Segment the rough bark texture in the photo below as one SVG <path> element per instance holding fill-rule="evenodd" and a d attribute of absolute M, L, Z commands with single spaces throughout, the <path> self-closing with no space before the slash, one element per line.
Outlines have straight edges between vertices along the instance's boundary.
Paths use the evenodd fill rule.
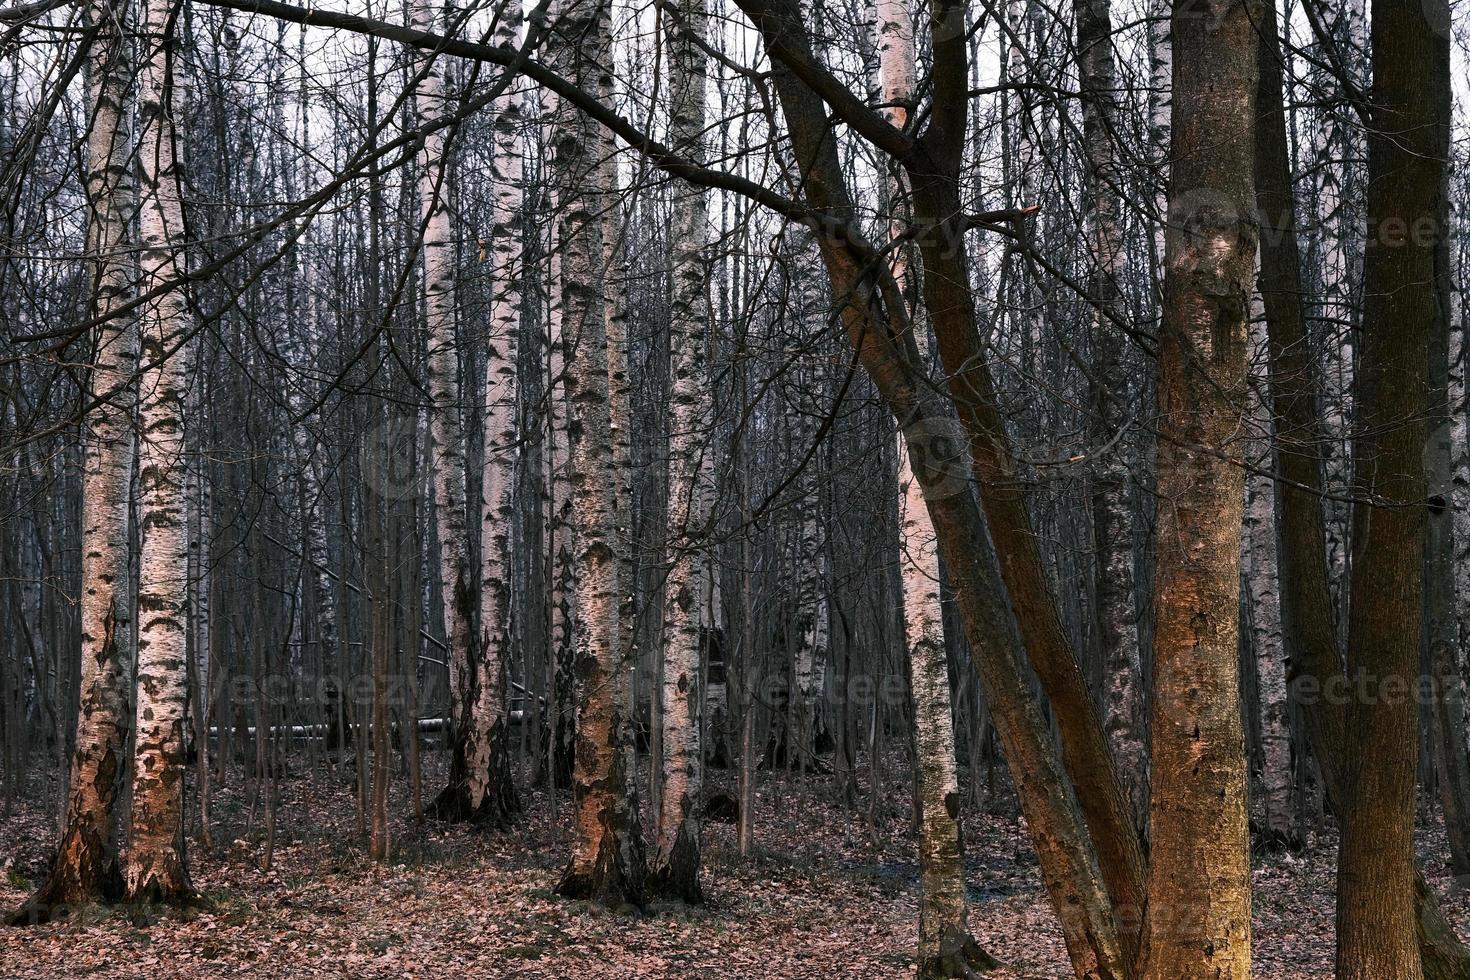
<path fill-rule="evenodd" d="M 1439 222 L 1447 149 L 1449 95 L 1448 36 L 1436 30 L 1434 16 L 1448 17 L 1443 3 L 1375 0 L 1372 13 L 1373 87 L 1368 152 L 1368 225 L 1363 298 L 1364 330 L 1355 397 L 1357 412 L 1353 449 L 1355 503 L 1351 567 L 1348 675 L 1357 685 L 1346 712 L 1347 746 L 1338 873 L 1338 976 L 1344 980 L 1422 976 L 1415 909 L 1413 831 L 1418 741 L 1416 691 L 1422 606 L 1426 484 L 1423 464 L 1429 336 L 1442 311 L 1436 284 L 1435 253 L 1439 237 L 1447 232 Z"/>
<path fill-rule="evenodd" d="M 1280 566 L 1283 620 L 1292 655 L 1289 685 L 1300 706 L 1332 806 L 1340 813 L 1342 774 L 1346 752 L 1344 705 L 1322 694 L 1344 681 L 1330 592 L 1322 499 L 1322 428 L 1317 414 L 1318 394 L 1303 318 L 1300 254 L 1294 229 L 1295 205 L 1290 177 L 1281 56 L 1274 7 L 1263 7 L 1256 157 L 1257 201 L 1262 224 L 1259 286 L 1265 308 L 1270 352 L 1271 395 L 1276 418 L 1281 543 Z M 1416 875 L 1415 901 L 1421 955 L 1426 977 L 1448 978 L 1470 976 L 1470 952 L 1459 942 L 1422 875 Z"/>
<path fill-rule="evenodd" d="M 131 819 L 124 877 L 127 894 L 131 901 L 186 901 L 192 894 L 185 862 L 183 812 L 185 759 L 183 723 L 187 698 L 187 651 L 186 622 L 188 546 L 186 521 L 184 415 L 186 388 L 187 340 L 191 326 L 182 288 L 172 288 L 140 306 L 142 368 L 140 377 L 138 653 Z M 173 69 L 175 6 L 170 0 L 144 0 L 141 25 L 142 63 L 138 77 L 140 291 L 180 282 L 185 269 L 183 214 L 175 154 Z"/>
<path fill-rule="evenodd" d="M 1246 978 L 1250 971 L 1250 871 L 1246 770 L 1239 690 L 1238 638 L 1243 472 L 1237 460 L 1244 413 L 1249 302 L 1257 244 L 1253 180 L 1258 10 L 1250 3 L 1229 0 L 1202 11 L 1179 5 L 1174 14 L 1173 150 L 1165 256 L 1164 312 L 1160 342 L 1158 486 L 1159 508 L 1156 535 L 1153 769 L 1148 912 L 1141 974 L 1150 979 Z"/>
<path fill-rule="evenodd" d="M 119 870 L 113 832 L 126 763 L 132 657 L 129 575 L 129 501 L 133 456 L 131 406 L 136 395 L 132 380 L 138 357 L 137 322 L 132 312 L 102 322 L 88 389 L 90 406 L 83 421 L 81 659 L 79 709 L 62 835 L 46 879 L 14 919 L 19 924 L 65 915 L 69 906 L 117 894 Z M 134 276 L 129 227 L 135 194 L 127 162 L 132 144 L 123 107 L 131 74 L 125 31 L 127 5 L 98 0 L 88 6 L 88 21 L 100 28 L 86 62 L 89 118 L 85 177 L 88 205 L 88 262 L 92 317 L 105 317 L 132 298 Z"/>
<path fill-rule="evenodd" d="M 553 168 L 558 197 L 558 221 L 561 246 L 562 327 L 567 344 L 565 384 L 570 405 L 571 498 L 576 530 L 576 632 L 577 730 L 572 785 L 576 811 L 572 858 L 557 888 L 559 894 L 617 905 L 642 905 L 645 893 L 645 861 L 632 775 L 628 769 L 633 734 L 623 658 L 627 649 L 619 588 L 621 546 L 615 497 L 618 487 L 610 409 L 607 325 L 605 315 L 603 227 L 594 206 L 606 199 L 594 184 L 608 172 L 597 165 L 598 132 L 582 113 L 567 111 L 557 123 Z M 596 56 L 606 48 L 593 37 L 607 25 L 595 0 L 570 0 L 556 9 L 552 29 L 558 68 L 583 88 L 596 88 L 609 69 Z"/>
<path fill-rule="evenodd" d="M 706 450 L 702 436 L 713 408 L 706 368 L 707 276 L 703 253 L 708 232 L 705 199 L 701 188 L 685 186 L 674 189 L 672 233 L 672 290 L 669 322 L 670 390 L 668 462 L 668 520 L 670 553 L 664 595 L 660 794 L 656 848 L 649 885 L 657 893 L 692 902 L 702 901 L 700 882 L 700 810 L 703 759 L 700 736 L 703 701 L 700 680 L 701 611 L 706 590 L 706 561 L 701 536 L 705 533 L 712 490 L 703 461 Z M 706 0 L 682 0 L 676 17 L 665 20 L 669 57 L 671 143 L 687 156 L 700 159 L 705 122 L 706 57 L 701 47 L 707 32 Z"/>

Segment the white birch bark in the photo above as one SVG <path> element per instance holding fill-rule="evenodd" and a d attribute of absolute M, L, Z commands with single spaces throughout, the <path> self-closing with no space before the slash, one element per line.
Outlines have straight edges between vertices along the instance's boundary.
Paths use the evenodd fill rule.
<path fill-rule="evenodd" d="M 567 897 L 596 899 L 610 904 L 643 903 L 645 866 L 638 810 L 629 765 L 632 736 L 623 654 L 627 647 L 621 614 L 619 532 L 615 495 L 618 487 L 610 405 L 603 230 L 597 207 L 607 199 L 606 168 L 597 165 L 598 131 L 585 116 L 563 105 L 555 126 L 554 174 L 561 253 L 562 327 L 566 360 L 565 384 L 570 410 L 571 501 L 575 525 L 577 730 L 572 789 L 576 811 L 572 857 L 556 890 Z M 554 9 L 554 66 L 582 88 L 602 91 L 611 67 L 600 57 L 610 48 L 601 34 L 608 28 L 600 0 L 567 0 Z"/>
<path fill-rule="evenodd" d="M 1355 292 L 1361 280 L 1361 260 L 1355 241 L 1354 201 L 1361 192 L 1360 164 L 1366 157 L 1366 145 L 1336 80 L 1324 72 L 1317 73 L 1316 87 L 1338 97 L 1322 117 L 1314 142 L 1317 217 L 1320 230 L 1322 263 L 1321 334 L 1324 427 L 1327 440 L 1325 456 L 1325 488 L 1331 497 L 1346 498 L 1353 483 L 1352 441 L 1356 311 Z M 1347 585 L 1351 560 L 1350 533 L 1353 507 L 1342 498 L 1324 500 L 1329 580 L 1341 638 L 1345 639 L 1349 598 Z M 1345 61 L 1353 81 L 1361 84 L 1367 26 L 1363 2 L 1355 0 L 1339 7 L 1322 5 L 1323 26 Z"/>
<path fill-rule="evenodd" d="M 1104 721 L 1138 828 L 1146 822 L 1149 790 L 1142 690 L 1143 684 L 1133 550 L 1133 515 L 1130 498 L 1129 439 L 1120 431 L 1129 425 L 1123 406 L 1129 395 L 1122 334 L 1113 321 L 1128 316 L 1120 289 L 1125 253 L 1120 220 L 1119 177 L 1114 143 L 1118 119 L 1110 0 L 1077 0 L 1075 8 L 1086 164 L 1084 215 L 1087 235 L 1095 388 L 1092 399 L 1091 435 L 1094 452 L 1092 506 L 1097 602 L 1097 630 L 1104 673 Z"/>
<path fill-rule="evenodd" d="M 562 283 L 562 255 L 556 226 L 550 233 L 548 328 L 547 446 L 548 485 L 550 490 L 549 523 L 551 612 L 549 661 L 555 688 L 553 696 L 555 714 L 549 752 L 553 784 L 565 784 L 571 777 L 575 723 L 573 645 L 575 565 L 572 552 L 574 534 L 570 462 L 570 437 L 566 385 L 566 345 Z"/>
<path fill-rule="evenodd" d="M 181 286 L 146 301 L 140 308 L 142 367 L 140 379 L 138 666 L 132 808 L 125 877 L 126 892 L 131 900 L 182 901 L 190 894 L 183 839 L 184 733 L 187 681 L 186 603 L 188 596 L 188 538 L 186 525 L 184 420 L 188 337 L 192 329 Z M 138 78 L 140 289 L 145 293 L 180 281 L 185 271 L 184 228 L 173 118 L 177 110 L 172 76 L 176 4 L 170 0 L 143 0 L 140 42 L 143 58 Z"/>
<path fill-rule="evenodd" d="M 469 804 L 473 810 L 489 804 L 503 823 L 518 809 L 509 767 L 505 689 L 508 654 L 511 648 L 511 584 L 514 572 L 511 550 L 512 490 L 518 446 L 517 432 L 518 392 L 517 367 L 523 276 L 522 222 L 523 170 L 521 139 L 523 89 L 514 83 L 496 100 L 494 150 L 492 157 L 493 203 L 491 236 L 494 263 L 486 367 L 481 543 L 481 639 L 473 724 L 466 750 L 470 773 L 485 773 L 484 783 L 471 779 Z M 498 30 L 498 43 L 514 44 L 520 27 L 520 8 L 512 4 L 505 9 Z"/>
<path fill-rule="evenodd" d="M 1163 270 L 1169 165 L 1172 142 L 1172 91 L 1173 53 L 1171 0 L 1147 0 L 1149 68 L 1148 129 L 1152 163 L 1158 168 L 1154 196 L 1157 219 L 1154 223 L 1153 264 L 1156 270 Z"/>
<path fill-rule="evenodd" d="M 1448 398 L 1452 463 L 1451 498 L 1453 521 L 1455 593 L 1459 643 L 1462 649 L 1470 648 L 1470 429 L 1467 425 L 1467 407 L 1465 324 L 1459 291 L 1452 294 L 1452 306 L 1448 327 Z"/>
<path fill-rule="evenodd" d="M 473 632 L 473 578 L 469 557 L 463 423 L 461 417 L 456 322 L 454 223 L 450 211 L 445 130 L 439 129 L 425 134 L 420 152 L 419 202 L 423 233 L 422 249 L 427 337 L 427 386 L 430 399 L 430 462 L 433 484 L 435 517 L 440 548 L 439 567 L 449 670 L 454 746 L 448 785 L 435 803 L 436 812 L 447 819 L 469 819 L 479 815 L 467 806 L 470 797 L 483 792 L 487 773 L 468 754 L 479 720 L 475 712 L 476 653 Z M 415 105 L 421 125 L 442 117 L 448 110 L 442 60 L 430 53 L 420 58 Z M 428 0 L 417 0 L 410 9 L 411 27 L 429 33 L 440 28 L 434 5 Z"/>
<path fill-rule="evenodd" d="M 995 965 L 973 940 L 969 931 L 959 790 L 948 663 L 943 624 L 937 539 L 919 480 L 914 477 L 906 433 L 896 430 L 900 515 L 899 539 L 904 630 L 914 707 L 916 767 L 919 814 L 920 912 L 918 954 L 920 977 L 964 976 L 970 969 Z M 906 126 L 914 93 L 916 57 L 913 21 L 907 0 L 876 0 L 877 38 L 881 95 L 888 121 L 900 129 Z M 890 238 L 895 242 L 889 268 L 905 295 L 916 295 L 910 249 L 898 243 L 911 221 L 906 182 L 900 173 L 890 180 Z M 921 364 L 927 363 L 927 324 L 917 315 L 911 317 Z M 914 448 L 924 453 L 944 452 L 938 443 Z"/>
<path fill-rule="evenodd" d="M 708 236 L 706 199 L 698 186 L 676 186 L 673 203 L 669 338 L 671 387 L 668 428 L 668 561 L 664 597 L 661 735 L 662 765 L 656 846 L 651 884 L 660 893 L 694 902 L 703 900 L 699 882 L 702 777 L 700 653 L 701 613 L 708 592 L 706 556 L 700 537 L 708 520 L 711 489 L 702 436 L 713 409 L 705 361 L 708 327 L 707 274 L 704 254 Z M 664 19 L 669 61 L 671 143 L 688 158 L 702 159 L 706 77 L 705 55 L 698 45 L 707 35 L 706 0 L 680 0 L 677 17 Z"/>
<path fill-rule="evenodd" d="M 124 106 L 132 68 L 126 39 L 127 5 L 95 0 L 87 8 L 88 23 L 101 28 L 87 57 L 86 80 L 89 117 L 84 175 L 88 201 L 87 258 L 93 317 L 109 317 L 99 326 L 82 427 L 83 460 L 81 534 L 82 593 L 79 606 L 81 639 L 79 708 L 62 833 L 48 877 L 18 916 L 42 921 L 63 913 L 68 905 L 95 899 L 117 869 L 113 838 L 126 757 L 130 681 L 132 673 L 129 524 L 133 452 L 132 406 L 137 393 L 132 378 L 138 359 L 137 322 L 133 313 L 113 313 L 133 296 L 134 268 L 129 229 L 135 198 L 127 157 L 132 147 Z"/>

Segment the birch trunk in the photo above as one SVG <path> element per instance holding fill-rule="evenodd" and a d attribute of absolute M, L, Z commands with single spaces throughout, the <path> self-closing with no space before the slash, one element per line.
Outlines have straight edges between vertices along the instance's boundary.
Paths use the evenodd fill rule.
<path fill-rule="evenodd" d="M 177 10 L 172 0 L 144 0 L 140 41 L 144 46 L 138 84 L 141 292 L 173 286 L 140 306 L 141 338 L 139 492 L 140 550 L 138 608 L 139 612 L 136 721 L 131 818 L 125 877 L 129 900 L 182 902 L 191 896 L 184 849 L 183 802 L 185 761 L 183 723 L 187 697 L 187 656 L 188 540 L 186 523 L 184 418 L 188 337 L 192 329 L 180 280 L 185 273 L 184 227 L 173 119 L 177 111 L 173 81 L 174 28 Z"/>
<path fill-rule="evenodd" d="M 1330 97 L 1316 135 L 1312 172 L 1315 178 L 1316 216 L 1321 238 L 1322 284 L 1319 349 L 1323 360 L 1321 389 L 1326 437 L 1326 488 L 1337 499 L 1324 499 L 1328 569 L 1339 638 L 1345 638 L 1350 598 L 1348 585 L 1352 558 L 1349 542 L 1353 506 L 1347 499 L 1353 481 L 1352 430 L 1358 288 L 1361 284 L 1362 258 L 1355 240 L 1362 190 L 1360 172 L 1366 150 L 1341 81 L 1324 71 L 1314 80 Z M 1363 0 L 1352 0 L 1340 5 L 1323 5 L 1320 15 L 1326 33 L 1355 85 L 1363 80 L 1358 66 L 1366 62 L 1366 20 Z"/>
<path fill-rule="evenodd" d="M 688 902 L 700 902 L 700 810 L 703 762 L 701 731 L 703 703 L 700 666 L 701 616 L 707 589 L 707 556 L 700 537 L 706 532 L 711 494 L 703 438 L 713 409 L 705 360 L 709 324 L 705 256 L 708 232 L 705 197 L 700 187 L 675 186 L 673 202 L 669 347 L 671 362 L 668 456 L 668 562 L 664 593 L 661 735 L 662 767 L 655 854 L 649 884 L 653 892 Z M 707 34 L 706 0 L 681 0 L 676 18 L 666 19 L 672 145 L 689 158 L 702 159 L 706 78 L 705 55 L 700 46 Z"/>
<path fill-rule="evenodd" d="M 566 381 L 566 344 L 562 282 L 562 257 L 558 230 L 554 225 L 549 270 L 551 300 L 548 313 L 547 466 L 550 495 L 549 520 L 549 576 L 551 588 L 548 670 L 552 680 L 554 717 L 550 737 L 548 774 L 553 787 L 570 784 L 575 750 L 575 691 L 573 643 L 575 571 L 573 555 L 574 533 L 570 460 L 570 438 Z"/>
<path fill-rule="evenodd" d="M 1156 220 L 1153 224 L 1153 266 L 1157 270 L 1155 288 L 1161 287 L 1165 245 L 1165 219 L 1168 211 L 1167 192 L 1172 145 L 1173 47 L 1172 0 L 1148 0 L 1146 8 L 1148 17 L 1149 88 L 1148 101 L 1148 131 L 1151 163 L 1157 168 L 1154 189 Z"/>
<path fill-rule="evenodd" d="M 611 417 L 602 222 L 595 208 L 607 201 L 607 169 L 597 166 L 599 132 L 586 116 L 563 105 L 555 132 L 554 174 L 561 253 L 562 331 L 567 342 L 565 383 L 570 410 L 571 501 L 575 524 L 577 732 L 572 785 L 576 814 L 572 857 L 557 887 L 559 894 L 612 904 L 643 904 L 646 868 L 636 799 L 629 765 L 633 727 L 626 698 L 626 640 L 621 608 L 621 552 L 616 495 L 619 485 Z M 554 58 L 560 71 L 585 90 L 601 90 L 611 69 L 599 56 L 610 49 L 598 35 L 607 29 L 602 0 L 567 0 L 554 10 Z"/>
<path fill-rule="evenodd" d="M 87 8 L 88 21 L 100 29 L 88 55 L 86 77 L 89 116 L 85 180 L 89 210 L 87 244 L 92 316 L 102 318 L 88 390 L 89 401 L 82 427 L 84 466 L 81 495 L 82 598 L 80 603 L 81 665 L 79 708 L 62 833 L 48 877 L 14 918 L 16 925 L 65 915 L 69 906 L 116 894 L 120 869 L 114 839 L 120 788 L 125 777 L 132 668 L 129 526 L 133 449 L 132 405 L 137 393 L 132 380 L 138 357 L 137 325 L 133 313 L 113 313 L 133 296 L 134 271 L 130 232 L 135 193 L 127 161 L 132 148 L 124 107 L 132 71 L 126 32 L 128 5 L 95 0 Z"/>
<path fill-rule="evenodd" d="M 948 660 L 943 621 L 938 544 L 922 486 L 914 476 L 907 437 L 901 428 L 896 437 L 900 499 L 899 545 L 905 643 L 914 707 L 916 766 L 919 819 L 920 905 L 918 973 L 922 979 L 961 976 L 997 965 L 976 943 L 969 931 L 963 842 Z M 879 0 L 876 4 L 880 82 L 887 120 L 898 129 L 905 129 L 914 95 L 916 61 L 914 27 L 907 0 Z M 895 281 L 906 296 L 915 296 L 911 249 L 902 239 L 911 221 L 906 183 L 900 171 L 890 182 L 890 238 L 894 246 L 890 267 Z M 924 461 L 942 472 L 952 470 L 964 449 L 957 439 L 944 439 L 942 430 L 926 432 L 921 426 L 909 434 L 940 437 L 920 440 L 914 450 L 936 457 Z M 913 332 L 920 364 L 927 364 L 927 326 L 921 318 L 913 316 Z"/>
<path fill-rule="evenodd" d="M 1286 685 L 1286 658 L 1278 572 L 1275 467 L 1273 449 L 1273 415 L 1265 376 L 1269 361 L 1264 313 L 1252 318 L 1249 333 L 1249 361 L 1254 375 L 1249 394 L 1252 436 L 1248 460 L 1257 470 L 1247 476 L 1244 521 L 1244 579 L 1248 587 L 1250 647 L 1256 663 L 1260 702 L 1262 753 L 1260 783 L 1263 789 L 1264 819 L 1263 834 L 1269 847 L 1298 846 L 1291 813 L 1291 752 Z"/>
<path fill-rule="evenodd" d="M 505 825 L 519 809 L 510 765 L 506 703 L 507 662 L 513 643 L 511 615 L 512 583 L 515 569 L 511 548 L 511 531 L 514 518 L 512 491 L 517 451 L 518 376 L 517 371 L 524 268 L 522 241 L 523 168 L 521 138 L 523 89 L 512 83 L 496 101 L 492 178 L 494 182 L 491 236 L 494 263 L 486 366 L 481 541 L 480 645 L 473 711 L 476 717 L 465 747 L 469 772 L 485 777 L 469 781 L 467 803 L 472 812 L 488 811 L 492 822 Z M 502 13 L 497 40 L 504 45 L 514 45 L 520 26 L 520 9 L 511 3 Z"/>
<path fill-rule="evenodd" d="M 906 642 L 914 708 L 917 781 L 919 801 L 919 855 L 921 891 L 918 958 L 920 978 L 966 976 L 972 971 L 998 965 L 973 939 L 969 930 L 962 831 L 960 819 L 961 799 L 956 766 L 950 684 L 941 609 L 938 546 L 922 489 L 910 466 L 910 446 L 900 430 L 898 450 L 901 503 L 900 554 Z M 922 446 L 921 451 L 933 453 L 963 452 L 955 440 Z M 954 459 L 940 457 L 930 464 L 942 469 L 956 465 Z"/>
<path fill-rule="evenodd" d="M 418 199 L 423 230 L 422 248 L 427 338 L 427 387 L 430 400 L 430 457 L 439 548 L 439 568 L 449 668 L 453 744 L 448 784 L 432 805 L 436 816 L 452 820 L 486 820 L 499 816 L 470 802 L 485 799 L 489 775 L 483 755 L 473 755 L 474 747 L 489 744 L 476 710 L 478 658 L 473 630 L 474 586 L 469 554 L 463 425 L 460 413 L 459 359 L 456 333 L 455 252 L 445 129 L 426 133 L 421 150 Z M 420 58 L 416 96 L 418 121 L 422 125 L 442 117 L 448 110 L 442 62 L 431 53 Z M 410 8 L 411 28 L 428 32 L 438 28 L 435 4 L 420 0 Z"/>
<path fill-rule="evenodd" d="M 1104 672 L 1104 723 L 1137 826 L 1142 830 L 1146 823 L 1149 787 L 1142 690 L 1143 683 L 1133 550 L 1133 515 L 1130 496 L 1128 419 L 1123 408 L 1129 396 L 1122 335 L 1115 322 L 1128 316 L 1120 288 L 1125 253 L 1120 221 L 1119 176 L 1114 144 L 1118 121 L 1110 0 L 1076 0 L 1075 13 L 1087 168 L 1084 211 L 1090 266 L 1088 287 L 1092 311 L 1092 443 L 1101 457 L 1093 465 L 1092 511 L 1097 599 L 1097 629 Z"/>

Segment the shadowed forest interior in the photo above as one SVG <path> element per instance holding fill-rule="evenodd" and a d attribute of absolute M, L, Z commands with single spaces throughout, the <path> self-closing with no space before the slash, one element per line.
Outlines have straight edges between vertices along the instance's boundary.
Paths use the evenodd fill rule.
<path fill-rule="evenodd" d="M 0 976 L 1053 977 L 1107 980 L 1470 979 L 1470 402 L 1467 393 L 1470 7 L 1462 0 L 365 0 L 10 0 L 0 8 L 0 890 Z"/>

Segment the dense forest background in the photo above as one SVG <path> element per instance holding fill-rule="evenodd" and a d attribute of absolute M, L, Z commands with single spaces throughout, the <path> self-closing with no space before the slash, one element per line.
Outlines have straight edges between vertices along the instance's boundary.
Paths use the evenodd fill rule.
<path fill-rule="evenodd" d="M 562 0 L 309 6 L 270 0 L 37 0 L 0 7 L 0 859 L 7 873 L 0 973 L 60 975 L 134 946 L 167 974 L 464 971 L 474 975 L 942 976 L 1237 977 L 1260 976 L 1470 977 L 1464 880 L 1470 873 L 1470 399 L 1466 399 L 1467 15 L 1459 0 L 1005 0 Z"/>

